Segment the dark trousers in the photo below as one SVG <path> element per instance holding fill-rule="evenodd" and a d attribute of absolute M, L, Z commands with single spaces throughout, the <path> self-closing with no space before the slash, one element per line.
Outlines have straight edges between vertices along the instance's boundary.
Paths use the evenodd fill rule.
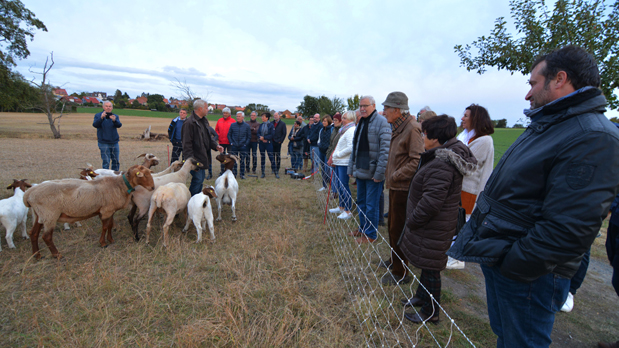
<path fill-rule="evenodd" d="M 182 142 L 172 142 L 173 147 L 172 151 L 171 162 L 173 162 L 179 159 L 182 153 Z"/>
<path fill-rule="evenodd" d="M 259 148 L 261 160 L 261 173 L 264 174 L 265 172 L 265 154 L 268 155 L 271 166 L 272 171 L 275 171 L 275 164 L 273 156 L 273 150 L 272 143 L 268 143 L 260 142 L 259 144 Z"/>
<path fill-rule="evenodd" d="M 588 268 L 590 261 L 590 256 L 591 248 L 583 256 L 579 268 L 570 281 L 570 287 L 569 291 L 574 296 L 582 284 L 585 278 Z"/>
<path fill-rule="evenodd" d="M 231 146 L 230 149 L 230 154 L 237 156 L 239 158 L 240 176 L 244 176 L 248 160 L 248 147 L 241 147 Z M 237 165 L 235 162 L 233 169 L 233 173 L 236 178 L 237 174 Z"/>
<path fill-rule="evenodd" d="M 421 312 L 426 316 L 438 316 L 440 309 L 431 299 L 430 294 L 434 297 L 434 301 L 438 304 L 440 304 L 441 288 L 441 280 L 440 271 L 435 271 L 422 269 L 420 277 L 420 284 L 416 290 L 415 297 L 420 298 L 424 303 L 421 308 Z"/>
<path fill-rule="evenodd" d="M 389 203 L 388 226 L 389 240 L 392 251 L 391 256 L 392 272 L 397 278 L 401 278 L 406 275 L 406 269 L 404 266 L 408 264 L 408 261 L 397 244 L 403 231 L 406 220 L 406 208 L 408 195 L 408 191 L 403 191 L 389 190 Z"/>
<path fill-rule="evenodd" d="M 224 154 L 229 153 L 230 145 L 231 144 L 220 144 L 221 147 L 222 145 L 223 151 L 221 154 Z M 225 167 L 223 163 L 222 162 L 220 166 L 221 170 L 220 175 L 224 173 L 225 169 Z"/>
<path fill-rule="evenodd" d="M 257 165 L 257 161 L 258 157 L 257 156 L 258 146 L 258 142 L 250 142 L 249 147 L 248 153 L 251 153 L 251 169 L 254 174 L 256 171 Z M 246 168 L 246 171 L 249 172 L 250 170 L 250 161 L 248 157 Z"/>
<path fill-rule="evenodd" d="M 273 152 L 275 163 L 275 170 L 274 168 L 275 173 L 278 173 L 280 169 L 281 161 L 281 151 L 282 143 L 272 142 L 273 148 Z"/>

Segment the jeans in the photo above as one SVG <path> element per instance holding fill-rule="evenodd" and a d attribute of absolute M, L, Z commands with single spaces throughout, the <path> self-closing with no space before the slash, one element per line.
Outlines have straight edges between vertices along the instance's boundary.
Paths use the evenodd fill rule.
<path fill-rule="evenodd" d="M 250 142 L 249 147 L 248 153 L 251 153 L 251 168 L 252 172 L 256 173 L 257 163 L 258 156 L 257 158 L 258 145 L 258 142 Z M 249 172 L 250 170 L 250 161 L 248 157 L 246 168 L 246 171 Z"/>
<path fill-rule="evenodd" d="M 281 164 L 281 151 L 282 143 L 272 142 L 274 159 L 275 161 L 275 173 L 279 173 L 280 168 Z"/>
<path fill-rule="evenodd" d="M 231 146 L 230 150 L 230 154 L 234 155 L 238 157 L 239 157 L 240 164 L 239 162 L 240 172 L 240 176 L 244 176 L 245 172 L 245 168 L 248 166 L 247 162 L 249 162 L 248 155 L 248 147 L 241 147 Z M 236 178 L 237 172 L 237 165 L 235 162 L 233 169 L 233 173 Z"/>
<path fill-rule="evenodd" d="M 182 142 L 172 142 L 173 146 L 171 160 L 171 162 L 173 162 L 179 159 L 182 153 Z"/>
<path fill-rule="evenodd" d="M 315 173 L 318 169 L 317 162 L 318 157 L 319 159 L 319 151 L 320 153 L 318 146 L 310 146 L 310 154 L 312 161 L 311 173 Z"/>
<path fill-rule="evenodd" d="M 376 182 L 372 179 L 369 180 L 357 179 L 357 203 L 359 210 L 359 216 L 360 232 L 365 233 L 368 238 L 373 239 L 377 239 L 377 229 L 379 217 L 379 204 L 380 194 L 382 187 L 382 182 Z"/>
<path fill-rule="evenodd" d="M 190 173 L 192 177 L 189 189 L 191 196 L 193 196 L 201 192 L 203 187 L 203 183 L 205 179 L 205 170 L 203 169 L 197 169 L 196 171 L 192 170 L 191 169 Z"/>
<path fill-rule="evenodd" d="M 119 147 L 118 143 L 112 144 L 106 144 L 98 142 L 98 147 L 99 147 L 102 160 L 102 169 L 110 169 L 110 160 L 112 165 L 111 169 L 115 171 L 119 171 Z"/>
<path fill-rule="evenodd" d="M 259 148 L 261 160 L 261 173 L 264 174 L 265 172 L 265 152 L 267 156 L 268 155 L 271 166 L 272 171 L 275 172 L 275 164 L 273 156 L 273 151 L 272 143 L 268 143 L 260 142 L 259 144 Z"/>
<path fill-rule="evenodd" d="M 338 166 L 336 165 L 334 169 L 334 173 L 337 179 L 334 179 L 333 181 L 340 200 L 339 207 L 344 208 L 345 211 L 351 211 L 352 207 L 352 200 L 351 193 L 349 185 L 349 177 L 347 173 L 348 167 L 346 166 Z"/>
<path fill-rule="evenodd" d="M 588 268 L 590 260 L 590 256 L 591 248 L 583 256 L 579 269 L 577 271 L 571 279 L 570 282 L 569 292 L 575 295 L 578 290 L 582 284 L 585 278 Z"/>
<path fill-rule="evenodd" d="M 560 310 L 567 297 L 570 280 L 551 274 L 545 275 L 532 282 L 525 283 L 509 279 L 501 274 L 499 267 L 481 264 L 481 268 L 485 277 L 489 318 L 492 330 L 497 336 L 497 348 L 510 347 L 549 347 L 552 341 L 550 337 L 554 323 L 555 313 Z"/>
<path fill-rule="evenodd" d="M 384 180 L 383 183 L 381 186 L 380 192 L 379 207 L 379 224 L 384 224 Z"/>

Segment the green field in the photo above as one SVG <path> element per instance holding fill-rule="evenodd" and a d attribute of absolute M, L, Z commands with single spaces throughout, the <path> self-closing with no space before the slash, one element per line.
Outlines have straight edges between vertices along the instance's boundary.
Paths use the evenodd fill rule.
<path fill-rule="evenodd" d="M 503 155 L 515 140 L 523 133 L 525 129 L 496 129 L 492 136 L 494 144 L 494 166 L 496 166 L 498 162 Z"/>

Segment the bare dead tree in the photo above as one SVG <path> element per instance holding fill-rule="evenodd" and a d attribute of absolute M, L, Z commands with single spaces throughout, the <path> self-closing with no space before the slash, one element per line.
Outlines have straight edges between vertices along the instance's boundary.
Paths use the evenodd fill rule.
<path fill-rule="evenodd" d="M 177 77 L 174 81 L 169 84 L 180 93 L 180 99 L 187 101 L 189 107 L 189 111 L 193 109 L 193 102 L 198 99 L 208 100 L 210 93 L 209 91 L 205 96 L 200 96 L 190 87 L 186 80 L 180 81 Z"/>
<path fill-rule="evenodd" d="M 31 73 L 37 74 L 42 76 L 41 83 L 37 83 L 33 80 L 29 82 L 41 90 L 41 99 L 40 104 L 31 106 L 32 109 L 39 110 L 46 113 L 51 130 L 55 139 L 61 139 L 60 126 L 60 120 L 63 116 L 63 112 L 65 107 L 66 102 L 62 102 L 62 107 L 60 111 L 60 115 L 54 117 L 54 113 L 56 110 L 56 101 L 53 92 L 53 87 L 47 80 L 47 75 L 54 65 L 53 52 L 51 52 L 49 57 L 47 58 L 44 66 L 42 72 L 36 72 L 29 69 Z"/>

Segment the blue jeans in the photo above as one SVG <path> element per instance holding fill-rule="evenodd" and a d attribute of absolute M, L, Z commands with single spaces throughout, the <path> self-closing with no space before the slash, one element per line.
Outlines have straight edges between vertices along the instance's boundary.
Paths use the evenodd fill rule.
<path fill-rule="evenodd" d="M 319 159 L 319 151 L 320 153 L 318 146 L 310 146 L 310 154 L 312 161 L 311 173 L 315 173 L 318 169 L 317 162 L 318 157 Z"/>
<path fill-rule="evenodd" d="M 203 169 L 199 169 L 195 171 L 191 170 L 190 173 L 192 177 L 192 178 L 189 189 L 191 196 L 193 196 L 201 192 L 203 187 L 203 182 L 205 179 L 205 170 Z"/>
<path fill-rule="evenodd" d="M 173 146 L 171 159 L 171 163 L 179 159 L 182 153 L 182 142 L 172 142 Z"/>
<path fill-rule="evenodd" d="M 379 218 L 379 201 L 382 188 L 382 182 L 375 182 L 371 179 L 369 180 L 357 179 L 357 203 L 359 210 L 359 214 L 360 232 L 365 233 L 368 238 L 373 239 L 377 239 L 377 229 Z"/>
<path fill-rule="evenodd" d="M 251 171 L 255 173 L 257 166 L 257 161 L 258 157 L 257 156 L 258 146 L 258 142 L 250 142 L 249 147 L 248 153 L 251 153 Z M 250 161 L 248 157 L 246 169 L 248 173 L 250 170 Z"/>
<path fill-rule="evenodd" d="M 334 178 L 333 182 L 337 190 L 340 202 L 339 203 L 339 207 L 343 207 L 345 211 L 351 211 L 352 205 L 352 200 L 351 193 L 349 185 L 349 177 L 347 173 L 348 167 L 346 166 L 337 166 L 336 164 L 334 171 L 337 179 Z"/>
<path fill-rule="evenodd" d="M 239 159 L 240 163 L 238 163 L 240 168 L 240 175 L 244 177 L 246 166 L 248 166 L 247 162 L 249 161 L 248 156 L 248 147 L 241 147 L 231 146 L 230 149 L 230 154 L 237 156 Z M 237 165 L 235 162 L 233 169 L 233 173 L 236 178 L 237 175 Z"/>
<path fill-rule="evenodd" d="M 497 336 L 497 348 L 510 347 L 549 347 L 552 341 L 550 337 L 554 323 L 555 313 L 560 310 L 567 297 L 570 279 L 560 277 L 553 274 L 547 274 L 530 283 L 519 282 L 503 276 L 497 266 L 491 267 L 482 263 L 481 268 L 485 277 L 489 318 L 492 330 Z"/>
<path fill-rule="evenodd" d="M 102 169 L 110 169 L 110 160 L 112 165 L 112 170 L 119 171 L 119 147 L 118 143 L 114 144 L 106 144 L 98 142 L 98 147 L 99 147 L 102 160 Z"/>

